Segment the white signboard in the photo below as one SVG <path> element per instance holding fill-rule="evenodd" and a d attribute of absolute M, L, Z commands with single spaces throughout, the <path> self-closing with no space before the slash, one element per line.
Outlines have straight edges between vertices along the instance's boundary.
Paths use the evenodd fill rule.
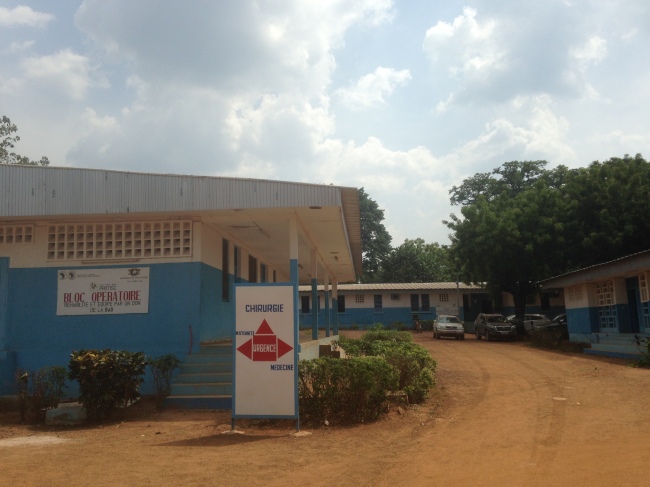
<path fill-rule="evenodd" d="M 86 315 L 148 313 L 149 291 L 149 267 L 133 267 L 131 268 L 121 268 L 58 270 L 57 315 Z"/>
<path fill-rule="evenodd" d="M 294 289 L 293 285 L 262 284 L 260 285 L 238 285 L 235 290 L 236 310 L 236 324 L 234 344 L 234 378 L 233 417 L 277 417 L 298 418 L 297 385 L 297 340 L 294 310 Z"/>

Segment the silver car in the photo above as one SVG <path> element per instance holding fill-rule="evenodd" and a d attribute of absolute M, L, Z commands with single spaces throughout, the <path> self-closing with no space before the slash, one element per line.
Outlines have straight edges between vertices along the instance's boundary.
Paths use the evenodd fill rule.
<path fill-rule="evenodd" d="M 450 315 L 440 315 L 434 320 L 433 327 L 433 338 L 438 339 L 445 336 L 453 337 L 456 339 L 465 340 L 465 332 L 463 324 L 456 316 Z"/>

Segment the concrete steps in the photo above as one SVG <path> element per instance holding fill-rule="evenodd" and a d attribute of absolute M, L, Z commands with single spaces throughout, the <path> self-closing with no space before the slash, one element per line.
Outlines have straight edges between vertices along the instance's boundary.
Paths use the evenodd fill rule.
<path fill-rule="evenodd" d="M 627 333 L 616 334 L 600 333 L 595 335 L 596 341 L 591 343 L 591 348 L 584 349 L 584 354 L 601 355 L 632 360 L 637 360 L 641 358 L 642 352 L 645 348 L 643 344 L 640 347 L 636 345 L 635 334 L 625 334 Z M 648 335 L 636 334 L 643 339 L 648 339 Z"/>
<path fill-rule="evenodd" d="M 184 362 L 180 367 L 180 372 L 175 378 L 171 390 L 171 394 L 165 399 L 165 406 L 170 407 L 188 409 L 232 409 L 232 343 L 225 342 L 217 344 L 201 344 L 199 353 L 187 355 Z"/>

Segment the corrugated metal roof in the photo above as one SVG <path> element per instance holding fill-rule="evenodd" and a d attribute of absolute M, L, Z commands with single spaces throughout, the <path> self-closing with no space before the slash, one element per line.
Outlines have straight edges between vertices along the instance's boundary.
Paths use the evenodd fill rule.
<path fill-rule="evenodd" d="M 0 220 L 6 223 L 42 219 L 69 221 L 95 221 L 114 218 L 142 218 L 146 214 L 168 213 L 170 217 L 181 215 L 200 219 L 207 224 L 220 227 L 246 244 L 252 252 L 264 257 L 285 275 L 289 274 L 287 254 L 289 234 L 288 220 L 297 220 L 302 238 L 300 282 L 309 282 L 309 257 L 311 249 L 317 248 L 323 266 L 340 282 L 355 281 L 362 271 L 361 237 L 357 188 L 280 181 L 234 178 L 142 173 L 78 168 L 0 165 Z"/>
<path fill-rule="evenodd" d="M 540 281 L 543 289 L 548 289 L 556 286 L 563 287 L 568 286 L 589 280 L 597 280 L 608 276 L 612 272 L 628 273 L 637 271 L 640 265 L 650 265 L 650 249 L 639 252 L 605 262 L 597 264 L 563 274 Z"/>
<path fill-rule="evenodd" d="M 328 185 L 319 185 L 281 181 L 161 174 L 154 174 L 77 168 L 0 165 L 0 217 L 10 217 L 55 215 L 185 211 L 326 206 L 341 206 L 355 189 Z M 355 224 L 351 221 L 348 225 L 353 232 Z M 354 213 L 354 208 L 345 208 L 350 213 Z M 344 190 L 347 197 L 341 197 Z"/>
<path fill-rule="evenodd" d="M 432 290 L 436 291 L 443 290 L 457 290 L 457 282 L 436 282 L 434 283 L 384 283 L 362 284 L 340 284 L 336 287 L 338 291 L 354 291 L 358 292 L 369 291 L 417 291 Z M 458 288 L 462 290 L 482 290 L 483 286 L 476 284 L 472 284 L 458 283 Z M 299 291 L 310 291 L 312 286 L 300 286 Z M 323 286 L 319 284 L 318 289 L 323 291 Z"/>

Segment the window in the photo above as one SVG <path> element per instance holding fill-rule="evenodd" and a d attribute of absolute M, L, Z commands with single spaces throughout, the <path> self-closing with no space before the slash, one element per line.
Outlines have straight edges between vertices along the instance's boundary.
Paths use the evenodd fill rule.
<path fill-rule="evenodd" d="M 236 283 L 241 282 L 241 250 L 238 246 L 234 246 L 234 278 Z"/>
<path fill-rule="evenodd" d="M 430 311 L 429 295 L 427 294 L 421 294 L 422 311 L 426 312 Z"/>
<path fill-rule="evenodd" d="M 411 311 L 415 312 L 419 311 L 419 295 L 417 294 L 412 294 L 410 295 L 411 303 Z"/>
<path fill-rule="evenodd" d="M 273 279 L 272 282 L 277 282 L 277 279 L 276 270 L 274 270 L 272 271 L 272 275 Z"/>
<path fill-rule="evenodd" d="M 598 317 L 601 330 L 604 329 L 613 329 L 617 328 L 617 317 L 616 310 L 615 306 L 611 305 L 598 307 Z"/>
<path fill-rule="evenodd" d="M 267 282 L 267 266 L 264 264 L 260 264 L 260 282 L 265 283 Z"/>
<path fill-rule="evenodd" d="M 650 293 L 647 279 L 646 277 L 646 273 L 641 273 L 639 276 L 639 280 L 640 294 L 641 302 L 646 302 L 650 301 Z"/>
<path fill-rule="evenodd" d="M 596 283 L 596 289 L 595 287 L 597 306 L 614 305 L 614 296 L 613 281 L 612 280 Z"/>
<path fill-rule="evenodd" d="M 249 255 L 249 277 L 248 281 L 251 283 L 255 283 L 258 282 L 257 279 L 257 259 L 254 257 Z"/>
<path fill-rule="evenodd" d="M 338 313 L 344 313 L 345 311 L 345 297 L 344 295 L 340 295 L 337 299 L 337 303 Z"/>
<path fill-rule="evenodd" d="M 229 275 L 229 242 L 227 239 L 223 239 L 222 242 L 222 301 L 229 301 L 230 296 Z"/>
<path fill-rule="evenodd" d="M 447 293 L 439 293 L 439 302 L 449 302 L 449 294 Z"/>
<path fill-rule="evenodd" d="M 100 260 L 134 258 L 178 257 L 187 257 L 192 255 L 192 221 L 177 221 L 169 222 L 118 222 L 114 223 L 58 224 L 48 226 L 47 260 Z M 2 238 L 5 243 L 18 243 L 19 239 L 26 243 L 31 242 L 32 236 L 27 227 L 14 227 L 13 233 L 5 229 Z M 16 228 L 23 228 L 20 233 Z"/>
<path fill-rule="evenodd" d="M 306 314 L 310 312 L 310 300 L 309 296 L 301 296 L 301 313 Z"/>
<path fill-rule="evenodd" d="M 595 284 L 595 290 L 598 313 L 599 324 L 601 329 L 613 329 L 617 328 L 617 317 L 616 308 L 614 305 L 614 294 L 613 281 L 609 280 L 601 282 Z"/>
<path fill-rule="evenodd" d="M 364 303 L 364 295 L 360 295 L 359 294 L 355 295 L 355 303 Z"/>
<path fill-rule="evenodd" d="M 550 295 L 547 293 L 542 293 L 541 298 L 541 309 L 545 311 L 551 310 L 550 309 Z"/>
<path fill-rule="evenodd" d="M 381 312 L 383 308 L 382 299 L 382 295 L 380 294 L 376 294 L 378 295 L 374 295 L 374 311 L 377 312 Z"/>
<path fill-rule="evenodd" d="M 394 301 L 399 301 L 400 299 L 400 295 L 398 294 L 391 294 L 390 297 L 391 300 Z"/>
<path fill-rule="evenodd" d="M 34 225 L 8 225 L 6 226 L 0 226 L 0 245 L 5 244 L 12 244 L 33 243 L 33 233 Z"/>

